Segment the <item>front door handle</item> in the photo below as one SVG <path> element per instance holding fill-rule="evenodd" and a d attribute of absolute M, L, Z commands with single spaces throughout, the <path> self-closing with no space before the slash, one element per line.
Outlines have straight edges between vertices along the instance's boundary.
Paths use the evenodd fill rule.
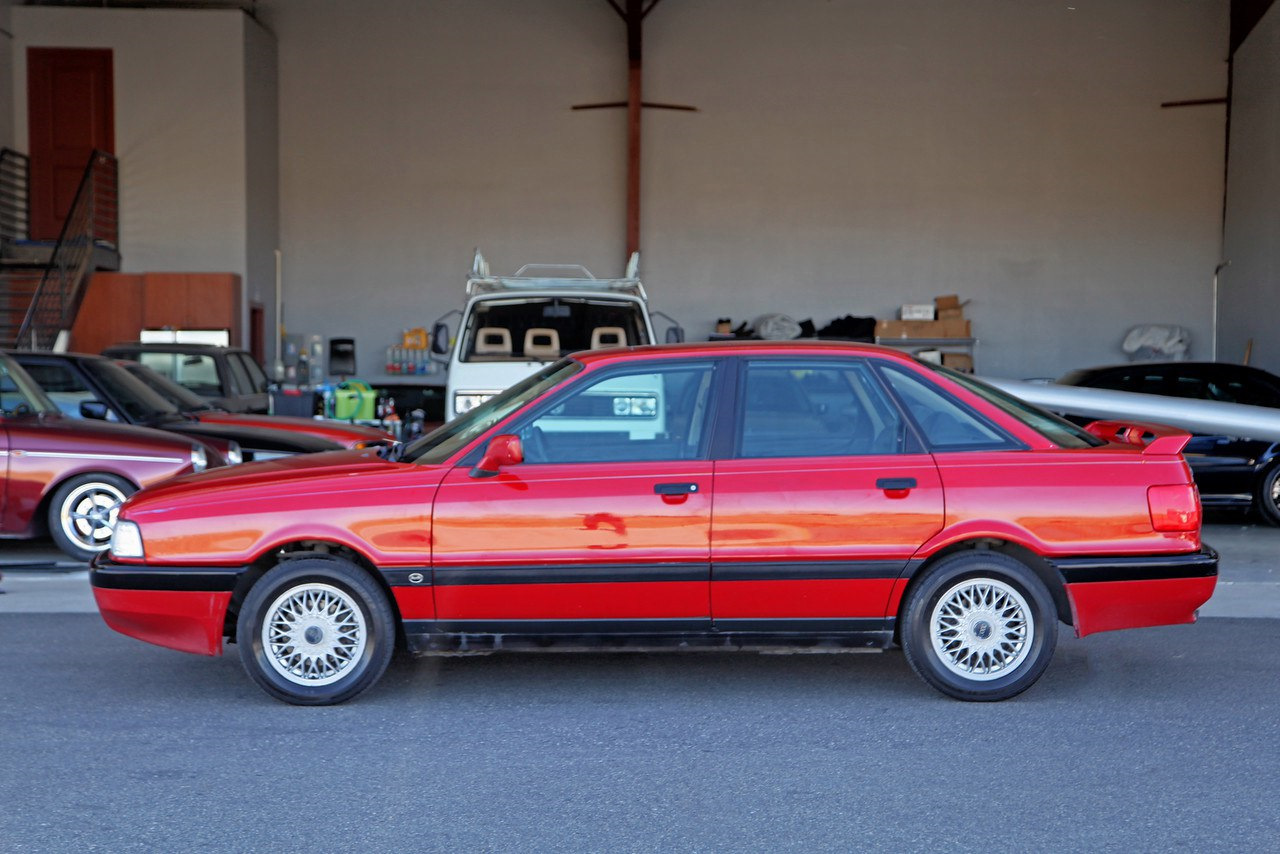
<path fill-rule="evenodd" d="M 909 477 L 904 477 L 900 478 L 881 478 L 876 480 L 876 488 L 887 491 L 900 491 L 913 489 L 917 487 L 917 479 Z"/>
<path fill-rule="evenodd" d="M 666 496 L 679 495 L 684 495 L 699 492 L 699 487 L 697 483 L 683 482 L 673 482 L 669 483 L 658 483 L 654 485 L 654 490 L 655 494 Z"/>

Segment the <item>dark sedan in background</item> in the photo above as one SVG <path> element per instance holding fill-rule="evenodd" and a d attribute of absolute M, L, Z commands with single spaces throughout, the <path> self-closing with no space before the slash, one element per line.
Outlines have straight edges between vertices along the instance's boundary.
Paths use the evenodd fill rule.
<path fill-rule="evenodd" d="M 1072 371 L 1058 380 L 1058 384 L 1191 399 L 1243 404 L 1280 409 L 1280 377 L 1254 367 L 1225 363 L 1183 362 L 1149 363 L 1141 362 Z M 1280 525 L 1280 443 L 1243 436 L 1196 434 L 1184 451 L 1206 507 L 1256 508 L 1263 519 L 1273 525 Z M 1074 422 L 1083 423 L 1093 418 L 1067 414 Z"/>
<path fill-rule="evenodd" d="M 104 350 L 103 354 L 109 357 L 140 362 L 205 399 L 218 408 L 232 412 L 267 414 L 269 410 L 269 381 L 262 368 L 247 350 L 206 344 L 180 343 L 128 342 L 114 345 Z"/>
<path fill-rule="evenodd" d="M 339 449 L 346 446 L 339 442 L 285 429 L 207 422 L 185 414 L 176 406 L 149 388 L 113 360 L 95 355 L 33 351 L 13 351 L 10 355 L 33 377 L 63 413 L 71 417 L 121 422 L 179 433 L 205 441 L 224 453 L 229 462 L 271 459 L 289 455 Z"/>

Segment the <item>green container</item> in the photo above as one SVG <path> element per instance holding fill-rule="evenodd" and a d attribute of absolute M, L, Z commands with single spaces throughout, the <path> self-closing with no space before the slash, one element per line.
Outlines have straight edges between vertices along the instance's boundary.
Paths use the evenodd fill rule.
<path fill-rule="evenodd" d="M 371 421 L 375 419 L 376 393 L 368 384 L 358 379 L 352 379 L 341 382 L 334 391 L 333 418 L 340 420 L 364 420 Z"/>

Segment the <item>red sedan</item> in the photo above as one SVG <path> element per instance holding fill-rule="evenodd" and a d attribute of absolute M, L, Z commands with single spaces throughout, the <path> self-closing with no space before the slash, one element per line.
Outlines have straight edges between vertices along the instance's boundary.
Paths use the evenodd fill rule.
<path fill-rule="evenodd" d="M 0 477 L 0 538 L 29 538 L 48 533 L 62 550 L 74 558 L 86 561 L 107 548 L 120 503 L 137 489 L 175 475 L 201 471 L 209 464 L 222 465 L 222 459 L 199 443 L 159 431 L 124 425 L 77 421 L 61 417 L 57 408 L 12 358 L 0 353 Z"/>
<path fill-rule="evenodd" d="M 1200 503 L 1181 451 L 1189 436 L 1168 428 L 1099 423 L 1080 429 L 964 376 L 868 344 L 755 343 L 617 349 L 577 354 L 549 367 L 414 443 L 392 452 L 349 451 L 289 458 L 179 479 L 138 494 L 123 507 L 109 558 L 99 559 L 90 578 L 107 624 L 126 634 L 176 649 L 215 656 L 232 639 L 250 676 L 272 696 L 298 704 L 331 704 L 353 697 L 379 680 L 398 640 L 415 652 L 561 648 L 756 648 L 789 645 L 828 650 L 902 647 L 915 672 L 943 693 L 966 700 L 1004 700 L 1032 686 L 1050 663 L 1060 622 L 1082 636 L 1105 630 L 1191 622 L 1215 588 L 1218 557 L 1200 542 Z"/>

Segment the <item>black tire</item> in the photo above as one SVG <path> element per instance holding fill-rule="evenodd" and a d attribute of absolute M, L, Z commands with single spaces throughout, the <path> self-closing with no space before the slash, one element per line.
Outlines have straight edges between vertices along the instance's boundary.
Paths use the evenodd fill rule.
<path fill-rule="evenodd" d="M 395 618 L 385 593 L 368 574 L 345 560 L 315 557 L 284 561 L 261 577 L 250 590 L 238 615 L 237 638 L 242 662 L 250 677 L 272 697 L 296 705 L 331 705 L 349 700 L 376 683 L 388 666 L 395 644 Z M 273 619 L 277 627 L 276 644 L 264 639 L 264 624 Z"/>
<path fill-rule="evenodd" d="M 96 555 L 107 550 L 119 507 L 138 488 L 120 476 L 102 473 L 91 473 L 70 478 L 59 486 L 50 499 L 47 519 L 49 532 L 56 545 L 64 552 L 75 559 L 87 562 Z"/>
<path fill-rule="evenodd" d="M 1273 526 L 1280 526 L 1280 463 L 1276 463 L 1264 472 L 1258 483 L 1255 496 L 1255 502 L 1260 514 L 1264 521 Z"/>
<path fill-rule="evenodd" d="M 1057 615 L 1052 596 L 1041 579 L 1023 563 L 1001 552 L 970 551 L 948 556 L 929 569 L 910 596 L 901 628 L 902 647 L 912 668 L 924 681 L 950 697 L 968 701 L 996 701 L 1011 698 L 1033 685 L 1048 666 L 1057 642 Z"/>

